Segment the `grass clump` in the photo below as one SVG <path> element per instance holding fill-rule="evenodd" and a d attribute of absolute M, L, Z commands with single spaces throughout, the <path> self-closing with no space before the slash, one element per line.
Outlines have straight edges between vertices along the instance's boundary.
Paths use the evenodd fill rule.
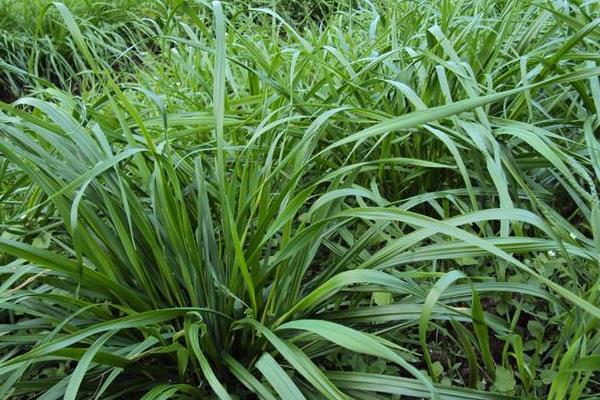
<path fill-rule="evenodd" d="M 68 46 L 73 57 L 35 71 L 24 67 L 34 53 L 24 49 L 22 58 L 0 63 L 15 88 L 12 102 L 0 101 L 0 397 L 53 399 L 184 398 L 338 399 L 431 398 L 441 399 L 592 398 L 598 390 L 599 329 L 600 203 L 597 191 L 600 176 L 598 30 L 598 5 L 476 1 L 380 2 L 314 2 L 319 11 L 302 17 L 287 3 L 256 4 L 172 1 L 152 2 L 153 18 L 134 10 L 128 13 L 133 27 L 103 14 L 90 24 L 82 2 L 50 5 L 46 14 L 54 20 L 45 37 L 51 46 Z M 5 20 L 6 32 L 14 35 L 18 29 Z M 0 51 L 11 52 L 6 41 Z"/>

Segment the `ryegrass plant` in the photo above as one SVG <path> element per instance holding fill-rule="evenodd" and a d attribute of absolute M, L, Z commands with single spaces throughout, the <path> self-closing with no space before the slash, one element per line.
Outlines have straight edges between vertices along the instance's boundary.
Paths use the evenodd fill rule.
<path fill-rule="evenodd" d="M 58 3 L 48 6 L 57 38 L 45 35 L 49 46 L 68 45 L 73 55 L 38 71 L 23 67 L 36 62 L 8 60 L 0 64 L 14 84 L 17 100 L 0 104 L 0 397 L 53 399 L 186 398 L 336 399 L 431 398 L 449 399 L 592 398 L 599 387 L 600 247 L 600 145 L 597 138 L 600 108 L 598 4 L 502 1 L 330 2 L 323 0 L 292 6 L 274 1 L 257 4 L 167 1 L 150 4 L 157 16 L 146 19 L 141 10 L 127 15 L 136 25 L 90 24 L 81 12 Z M 35 60 L 37 50 L 24 50 L 20 60 Z M 30 94 L 17 75 L 33 79 Z M 315 10 L 314 18 L 297 12 Z M 7 41 L 0 51 L 11 52 Z"/>

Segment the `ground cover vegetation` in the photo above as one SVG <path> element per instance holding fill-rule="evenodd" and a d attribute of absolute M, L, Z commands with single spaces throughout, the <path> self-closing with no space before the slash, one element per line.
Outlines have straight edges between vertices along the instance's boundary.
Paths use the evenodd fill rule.
<path fill-rule="evenodd" d="M 205 1 L 173 0 L 100 2 L 79 0 L 65 2 L 0 0 L 0 399 L 390 399 L 411 398 L 500 400 L 513 398 L 592 399 L 600 392 L 600 200 L 597 192 L 600 181 L 600 3 L 592 1 L 445 0 L 391 1 Z"/>

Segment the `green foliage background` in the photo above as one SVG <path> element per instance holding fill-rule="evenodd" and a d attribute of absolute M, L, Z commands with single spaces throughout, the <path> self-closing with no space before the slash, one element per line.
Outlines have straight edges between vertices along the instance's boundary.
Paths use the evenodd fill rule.
<path fill-rule="evenodd" d="M 508 399 L 512 398 L 593 399 L 600 390 L 600 273 L 600 145 L 598 138 L 600 119 L 600 2 L 458 0 L 398 1 L 197 1 L 175 0 L 98 2 L 81 0 L 66 2 L 0 0 L 0 399 L 163 399 L 172 398 L 269 399 Z"/>

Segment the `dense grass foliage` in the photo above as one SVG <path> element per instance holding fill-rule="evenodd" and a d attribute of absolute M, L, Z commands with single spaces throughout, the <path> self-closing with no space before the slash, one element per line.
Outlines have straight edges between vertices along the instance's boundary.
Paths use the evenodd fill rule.
<path fill-rule="evenodd" d="M 79 53 L 58 11 L 50 0 L 1 0 L 0 8 L 0 100 L 15 100 L 39 85 L 47 87 L 49 82 L 73 93 L 79 93 L 86 90 L 93 80 L 89 73 L 87 65 Z M 117 69 L 132 68 L 135 61 L 135 53 L 122 54 L 130 45 L 139 51 L 145 50 L 145 42 L 138 41 L 157 32 L 149 25 L 158 23 L 159 6 L 157 2 L 137 0 L 117 0 L 106 2 L 72 0 L 64 3 L 69 9 L 79 17 L 78 23 L 85 34 L 85 39 L 88 45 L 94 48 L 96 56 L 100 58 L 106 68 Z"/>
<path fill-rule="evenodd" d="M 600 391 L 600 201 L 597 190 L 600 183 L 600 28 L 600 3 L 474 0 L 253 2 L 216 2 L 176 0 L 54 3 L 0 0 L 0 71 L 2 83 L 0 117 L 0 398 L 29 399 L 278 399 L 508 399 L 512 398 L 591 399 Z"/>

